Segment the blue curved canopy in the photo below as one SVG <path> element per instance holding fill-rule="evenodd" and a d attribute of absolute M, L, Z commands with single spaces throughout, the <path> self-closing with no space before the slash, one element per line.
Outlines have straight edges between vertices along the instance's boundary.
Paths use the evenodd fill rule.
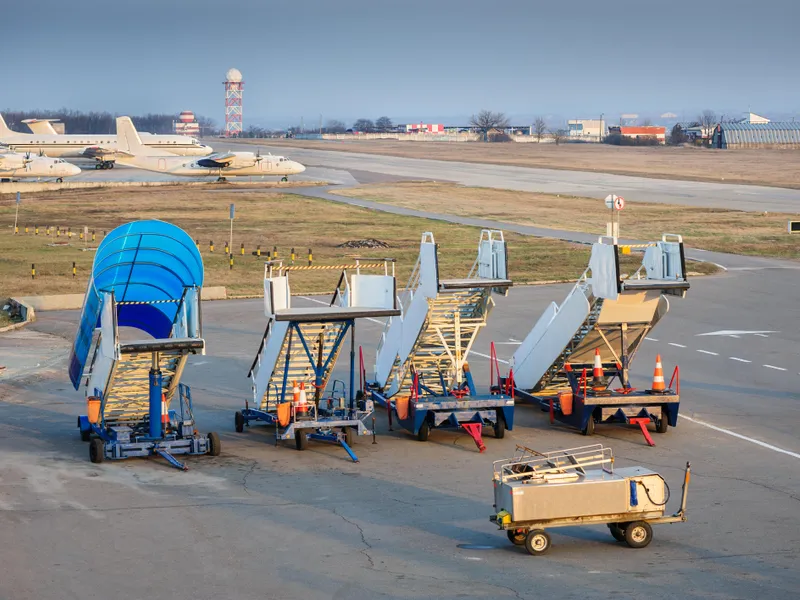
<path fill-rule="evenodd" d="M 176 225 L 156 220 L 142 220 L 122 225 L 109 233 L 97 249 L 82 312 L 80 327 L 77 333 L 70 362 L 70 377 L 77 390 L 90 347 L 94 330 L 99 324 L 103 293 L 113 293 L 117 304 L 117 323 L 121 326 L 135 327 L 158 339 L 168 338 L 186 288 L 202 288 L 204 273 L 202 258 L 192 238 Z"/>

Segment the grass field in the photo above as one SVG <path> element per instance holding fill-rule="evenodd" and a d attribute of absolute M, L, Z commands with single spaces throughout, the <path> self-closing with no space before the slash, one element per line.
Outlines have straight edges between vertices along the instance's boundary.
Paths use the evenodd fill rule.
<path fill-rule="evenodd" d="M 338 190 L 337 194 L 390 203 L 410 208 L 576 231 L 604 234 L 610 212 L 600 200 L 502 190 L 464 187 L 450 184 L 412 182 L 408 183 L 376 184 Z M 715 251 L 800 259 L 800 237 L 789 235 L 786 230 L 788 219 L 800 220 L 800 214 L 764 213 L 636 202 L 628 204 L 621 214 L 621 236 L 644 240 L 660 239 L 662 232 L 680 233 L 689 246 Z"/>
<path fill-rule="evenodd" d="M 486 143 L 406 142 L 389 140 L 339 141 L 288 140 L 269 140 L 269 145 L 376 154 L 405 157 L 583 171 L 673 179 L 765 185 L 800 189 L 800 150 L 715 150 L 691 147 L 623 147 L 600 144 L 582 144 Z M 264 139 L 252 141 L 264 146 Z"/>
<path fill-rule="evenodd" d="M 353 257 L 396 257 L 398 285 L 404 285 L 417 258 L 420 236 L 425 231 L 433 231 L 440 246 L 440 270 L 443 277 L 464 277 L 476 257 L 479 229 L 418 218 L 397 216 L 295 195 L 257 191 L 251 193 L 203 190 L 196 188 L 155 188 L 149 189 L 82 190 L 27 195 L 20 209 L 20 234 L 13 235 L 14 207 L 12 198 L 0 204 L 0 297 L 84 292 L 94 254 L 93 247 L 102 239 L 102 232 L 134 219 L 159 219 L 178 224 L 199 242 L 206 270 L 206 285 L 224 285 L 231 295 L 262 294 L 263 265 L 267 251 L 277 245 L 280 259 L 288 259 L 291 247 L 296 249 L 299 264 L 306 264 L 308 248 L 313 248 L 314 265 L 350 263 Z M 589 247 L 513 234 L 506 236 L 510 246 L 509 271 L 517 283 L 575 279 L 587 267 Z M 293 292 L 330 291 L 336 283 L 338 272 L 293 273 Z M 229 235 L 228 206 L 232 201 L 237 205 L 233 239 L 235 267 L 231 270 L 223 248 Z M 361 250 L 337 248 L 344 242 L 374 237 L 391 245 L 389 249 Z M 45 226 L 70 228 L 74 236 L 45 236 Z M 96 232 L 97 242 L 88 244 L 77 237 L 85 225 Z M 638 259 L 629 256 L 625 267 L 631 267 Z M 260 244 L 262 259 L 251 255 Z M 31 263 L 36 265 L 36 279 L 31 279 Z M 209 253 L 209 241 L 215 242 L 215 253 Z M 72 261 L 77 267 L 77 277 L 72 277 Z M 239 255 L 242 242 L 245 246 L 245 256 Z M 39 235 L 34 235 L 34 225 L 39 225 Z"/>

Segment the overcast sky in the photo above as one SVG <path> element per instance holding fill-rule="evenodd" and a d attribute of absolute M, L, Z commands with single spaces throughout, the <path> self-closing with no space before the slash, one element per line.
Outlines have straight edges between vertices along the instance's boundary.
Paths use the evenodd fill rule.
<path fill-rule="evenodd" d="M 502 111 L 523 122 L 538 114 L 558 118 L 589 118 L 604 113 L 612 120 L 626 112 L 657 117 L 669 111 L 689 120 L 705 107 L 729 114 L 752 111 L 770 116 L 800 115 L 800 2 L 796 0 L 668 0 L 403 0 L 147 0 L 99 2 L 95 0 L 2 0 L 0 108 L 26 109 L 62 107 L 130 114 L 192 110 L 221 122 L 224 118 L 223 77 L 228 68 L 237 67 L 244 74 L 244 123 L 263 126 L 313 125 L 322 119 L 391 116 L 397 123 L 411 120 L 456 122 L 483 108 Z"/>

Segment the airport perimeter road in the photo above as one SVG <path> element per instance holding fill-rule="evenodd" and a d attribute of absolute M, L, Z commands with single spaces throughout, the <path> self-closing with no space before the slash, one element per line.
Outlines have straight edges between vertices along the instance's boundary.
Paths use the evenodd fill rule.
<path fill-rule="evenodd" d="M 575 171 L 530 168 L 418 159 L 284 147 L 270 147 L 266 145 L 261 148 L 262 153 L 284 154 L 308 166 L 375 173 L 384 175 L 457 182 L 462 185 L 600 198 L 612 193 L 624 196 L 627 200 L 747 210 L 764 210 L 772 212 L 800 212 L 800 190 L 758 186 L 657 179 Z M 209 140 L 218 151 L 227 150 L 253 151 L 254 145 L 221 140 Z"/>
<path fill-rule="evenodd" d="M 66 375 L 66 357 L 79 312 L 41 313 L 30 331 L 47 340 L 0 338 L 0 353 L 12 353 L 16 344 L 41 343 L 49 358 L 57 348 L 63 360 L 44 364 L 36 372 L 0 382 L 0 537 L 11 542 L 0 546 L 0 598 L 60 599 L 165 597 L 191 600 L 270 598 L 606 598 L 618 596 L 658 598 L 790 598 L 800 586 L 797 569 L 800 540 L 800 454 L 796 434 L 800 421 L 796 349 L 800 336 L 793 324 L 780 321 L 792 301 L 787 288 L 763 289 L 760 270 L 695 280 L 687 298 L 672 300 L 672 310 L 641 351 L 634 366 L 636 383 L 647 384 L 657 350 L 669 368 L 678 361 L 682 369 L 682 420 L 650 449 L 634 428 L 601 426 L 592 440 L 562 426 L 551 427 L 540 409 L 519 405 L 515 429 L 503 440 L 486 437 L 487 453 L 479 454 L 468 435 L 434 431 L 428 444 L 418 442 L 401 431 L 389 432 L 383 411 L 379 413 L 377 446 L 362 438 L 354 447 L 362 462 L 353 465 L 339 447 L 313 443 L 304 454 L 274 440 L 268 429 L 254 426 L 243 434 L 234 433 L 232 415 L 251 393 L 247 372 L 265 326 L 261 299 L 203 303 L 208 355 L 191 357 L 184 380 L 192 386 L 199 430 L 222 433 L 222 456 L 189 458 L 190 472 L 177 472 L 158 460 L 133 460 L 92 465 L 74 424 L 83 407 L 82 395 L 72 390 Z M 641 464 L 662 472 L 672 489 L 671 511 L 677 506 L 684 463 L 693 462 L 688 524 L 656 527 L 653 545 L 638 551 L 614 542 L 605 526 L 554 529 L 552 553 L 535 559 L 509 543 L 487 520 L 492 509 L 491 462 L 512 455 L 516 443 L 542 450 L 576 446 L 596 441 L 613 447 L 618 466 Z M 479 340 L 471 363 L 481 385 L 486 385 L 488 344 L 495 339 L 504 360 L 550 301 L 560 301 L 570 286 L 513 288 L 508 298 L 497 298 L 497 307 Z M 359 324 L 358 338 L 370 363 L 382 325 L 367 320 Z M 735 312 L 728 314 L 729 292 L 738 282 L 755 291 L 740 296 Z M 762 335 L 748 334 L 698 336 L 716 330 L 753 328 Z M 766 309 L 750 314 L 737 312 L 769 302 Z M 334 377 L 344 378 L 345 352 Z M 324 299 L 297 299 L 310 306 Z M 788 369 L 772 372 L 761 363 Z M 752 361 L 737 364 L 730 356 Z"/>

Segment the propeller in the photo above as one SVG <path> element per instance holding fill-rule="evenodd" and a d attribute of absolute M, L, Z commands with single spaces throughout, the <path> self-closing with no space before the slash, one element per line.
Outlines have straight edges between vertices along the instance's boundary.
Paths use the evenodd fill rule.
<path fill-rule="evenodd" d="M 260 153 L 260 148 L 257 148 L 257 152 L 255 158 L 255 162 L 257 163 L 261 161 L 262 159 L 262 157 Z"/>

